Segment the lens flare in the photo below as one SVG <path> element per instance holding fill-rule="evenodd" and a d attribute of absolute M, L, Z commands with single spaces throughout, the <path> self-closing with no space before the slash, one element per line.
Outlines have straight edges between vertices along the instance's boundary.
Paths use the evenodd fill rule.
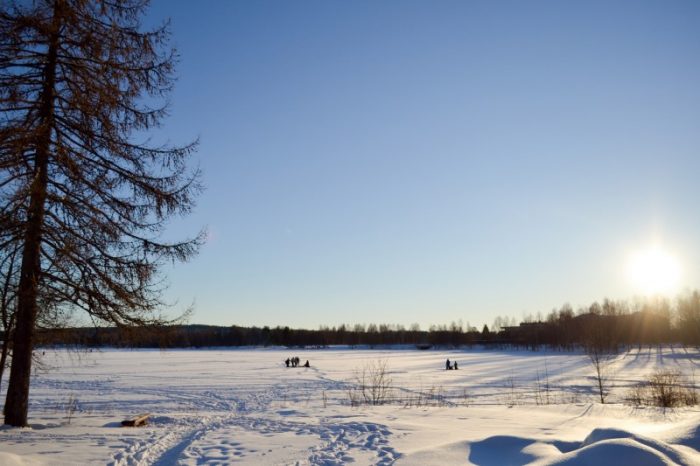
<path fill-rule="evenodd" d="M 668 294 L 678 290 L 680 284 L 681 272 L 680 262 L 672 255 L 666 251 L 657 247 L 648 249 L 639 251 L 632 255 L 629 260 L 627 270 L 627 274 L 630 282 L 635 288 L 637 292 L 647 295 Z"/>

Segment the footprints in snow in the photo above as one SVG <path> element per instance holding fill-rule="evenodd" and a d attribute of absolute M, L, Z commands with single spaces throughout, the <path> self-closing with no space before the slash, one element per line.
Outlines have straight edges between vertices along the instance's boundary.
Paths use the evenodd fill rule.
<path fill-rule="evenodd" d="M 392 433 L 384 426 L 372 423 L 351 422 L 342 424 L 329 424 L 320 427 L 324 430 L 319 433 L 320 439 L 325 440 L 323 444 L 315 448 L 309 459 L 310 464 L 329 466 L 342 465 L 356 460 L 352 454 L 356 451 L 373 452 L 376 456 L 372 464 L 387 466 L 394 463 L 396 459 L 400 456 L 389 444 L 388 438 Z"/>
<path fill-rule="evenodd" d="M 249 450 L 243 447 L 240 443 L 229 440 L 223 440 L 221 442 L 209 445 L 198 446 L 194 445 L 183 452 L 183 456 L 196 462 L 196 464 L 228 464 L 233 462 L 242 460 L 250 453 L 254 453 L 258 450 L 253 449 Z"/>
<path fill-rule="evenodd" d="M 207 391 L 198 394 L 176 390 L 167 390 L 166 397 L 195 402 L 197 407 L 222 413 L 213 417 L 181 419 L 161 417 L 152 424 L 160 429 L 160 439 L 151 438 L 144 443 L 135 441 L 124 451 L 114 457 L 114 464 L 132 464 L 144 461 L 150 464 L 224 464 L 258 459 L 270 452 L 245 447 L 238 441 L 246 432 L 274 436 L 288 434 L 309 436 L 308 458 L 301 463 L 328 466 L 341 465 L 353 462 L 360 464 L 370 463 L 385 466 L 393 464 L 400 455 L 389 444 L 390 430 L 380 424 L 360 422 L 350 422 L 338 423 L 338 419 L 329 419 L 320 424 L 301 422 L 297 412 L 289 410 L 278 413 L 282 418 L 270 418 L 275 412 L 269 409 L 272 402 L 290 394 L 287 386 L 276 386 L 262 392 L 249 391 L 222 393 Z M 295 386 L 304 393 L 315 389 L 307 383 L 303 387 Z M 285 419 L 294 413 L 296 420 Z M 167 433 L 163 435 L 162 427 Z"/>

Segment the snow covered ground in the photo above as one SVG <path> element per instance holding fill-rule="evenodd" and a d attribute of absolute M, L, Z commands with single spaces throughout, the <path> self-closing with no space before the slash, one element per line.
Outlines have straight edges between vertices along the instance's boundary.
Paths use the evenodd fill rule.
<path fill-rule="evenodd" d="M 598 404 L 592 367 L 584 354 L 545 352 L 463 350 L 445 351 L 332 349 L 314 350 L 263 349 L 155 350 L 107 350 L 81 353 L 47 350 L 42 360 L 46 368 L 33 377 L 30 410 L 31 429 L 0 428 L 0 465 L 39 464 L 187 465 L 236 463 L 270 465 L 280 464 L 305 465 L 377 464 L 436 465 L 461 464 L 494 465 L 700 465 L 700 408 L 635 408 L 622 403 L 632 386 L 660 369 L 678 369 L 692 382 L 700 361 L 700 353 L 676 348 L 644 348 L 620 355 L 608 366 L 612 387 L 608 405 Z M 391 403 L 379 406 L 350 406 L 349 384 L 363 368 L 384 360 L 394 388 L 390 393 Z M 143 412 L 153 413 L 148 427 L 120 428 L 121 419 Z M 282 360 L 295 355 L 312 363 L 310 368 L 286 368 Z M 459 362 L 459 371 L 445 371 L 445 358 Z"/>

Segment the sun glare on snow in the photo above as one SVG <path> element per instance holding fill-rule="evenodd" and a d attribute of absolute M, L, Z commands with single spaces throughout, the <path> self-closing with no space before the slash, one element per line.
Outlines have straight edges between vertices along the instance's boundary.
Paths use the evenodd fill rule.
<path fill-rule="evenodd" d="M 681 270 L 680 263 L 673 255 L 662 249 L 657 247 L 639 251 L 632 255 L 629 260 L 627 266 L 627 275 L 630 282 L 635 288 L 637 292 L 648 295 L 661 294 L 667 294 L 677 291 L 680 284 Z"/>

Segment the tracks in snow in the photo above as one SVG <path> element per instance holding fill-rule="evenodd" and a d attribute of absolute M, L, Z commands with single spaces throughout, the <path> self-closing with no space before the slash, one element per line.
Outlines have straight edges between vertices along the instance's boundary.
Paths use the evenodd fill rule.
<path fill-rule="evenodd" d="M 375 464 L 385 466 L 393 464 L 400 454 L 390 446 L 388 439 L 391 433 L 386 426 L 372 423 L 351 422 L 340 424 L 332 424 L 325 426 L 324 431 L 319 433 L 320 437 L 324 440 L 323 444 L 315 448 L 309 459 L 310 465 L 341 466 L 354 461 L 353 454 L 354 450 L 362 450 L 375 452 L 377 457 Z"/>
<path fill-rule="evenodd" d="M 306 458 L 302 457 L 290 463 L 299 465 L 334 466 L 371 457 L 372 463 L 384 466 L 392 465 L 400 455 L 389 444 L 390 431 L 386 426 L 368 422 L 342 422 L 332 417 L 315 424 L 311 417 L 309 421 L 278 418 L 270 407 L 273 401 L 286 398 L 293 389 L 289 386 L 276 386 L 263 389 L 247 389 L 225 392 L 166 389 L 139 389 L 138 394 L 148 396 L 159 395 L 169 402 L 190 404 L 192 409 L 206 412 L 181 418 L 165 417 L 155 417 L 146 436 L 141 429 L 136 436 L 123 438 L 127 447 L 113 456 L 112 466 L 192 464 L 218 464 L 234 462 L 252 454 L 261 454 L 255 449 L 247 448 L 237 440 L 243 433 L 254 433 L 269 436 L 283 434 L 308 436 L 315 445 L 308 450 Z M 301 400 L 326 388 L 331 381 L 320 380 L 315 382 L 306 381 L 294 386 L 293 399 Z"/>

